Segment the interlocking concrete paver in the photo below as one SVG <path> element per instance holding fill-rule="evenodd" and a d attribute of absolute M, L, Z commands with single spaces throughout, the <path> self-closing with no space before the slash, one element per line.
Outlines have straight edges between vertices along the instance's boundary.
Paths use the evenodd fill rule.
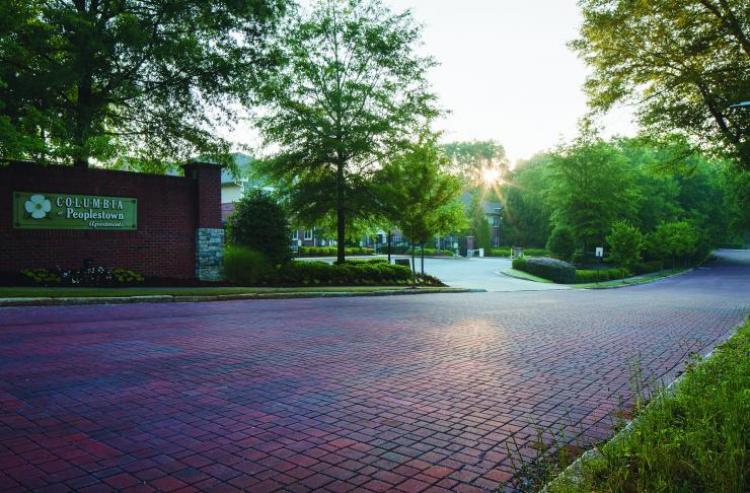
<path fill-rule="evenodd" d="M 720 263 L 683 276 L 648 285 L 609 291 L 561 291 L 435 295 L 413 297 L 294 300 L 155 305 L 111 305 L 0 309 L 0 490 L 149 491 L 486 491 L 512 472 L 508 449 L 530 460 L 536 453 L 537 428 L 546 429 L 545 440 L 560 432 L 588 443 L 608 435 L 620 394 L 627 399 L 631 362 L 639 360 L 643 378 L 674 378 L 691 352 L 706 353 L 743 319 L 750 303 L 750 254 L 724 251 Z"/>

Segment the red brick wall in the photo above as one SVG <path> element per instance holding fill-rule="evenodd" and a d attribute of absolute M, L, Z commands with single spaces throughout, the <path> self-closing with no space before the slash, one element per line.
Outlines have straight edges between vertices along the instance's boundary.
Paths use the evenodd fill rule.
<path fill-rule="evenodd" d="M 205 178 L 209 179 L 215 176 L 215 184 L 202 184 L 191 177 L 177 177 L 104 170 L 14 163 L 8 166 L 0 166 L 0 272 L 14 273 L 27 268 L 48 267 L 81 268 L 84 259 L 92 259 L 94 264 L 132 269 L 148 276 L 189 279 L 195 277 L 195 230 L 202 221 L 201 227 L 220 227 L 220 184 L 218 167 L 210 167 Z M 138 199 L 138 230 L 132 231 L 19 230 L 12 227 L 12 191 L 26 191 L 131 197 Z M 203 169 L 193 167 L 197 172 L 197 178 L 202 178 Z M 199 196 L 209 203 L 203 203 L 199 216 Z M 215 197 L 210 196 L 215 185 Z"/>

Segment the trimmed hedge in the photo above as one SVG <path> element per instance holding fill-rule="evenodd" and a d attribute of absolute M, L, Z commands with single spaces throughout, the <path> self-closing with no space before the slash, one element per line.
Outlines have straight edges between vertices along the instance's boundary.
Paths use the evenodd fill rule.
<path fill-rule="evenodd" d="M 337 247 L 300 247 L 298 255 L 306 257 L 329 256 L 337 256 Z M 357 247 L 345 247 L 345 255 L 373 255 L 375 251 L 371 248 Z"/>
<path fill-rule="evenodd" d="M 664 268 L 663 262 L 659 260 L 654 260 L 656 261 L 651 261 L 639 263 L 635 265 L 634 269 L 635 273 L 639 275 L 662 271 Z"/>
<path fill-rule="evenodd" d="M 425 256 L 453 256 L 454 252 L 450 250 L 444 249 L 440 249 L 425 247 L 424 252 Z M 391 246 L 391 254 L 411 254 L 411 248 L 408 246 Z M 414 252 L 416 256 L 420 256 L 422 252 L 421 248 L 419 246 L 415 246 Z M 383 245 L 380 249 L 380 253 L 387 253 L 387 246 Z"/>
<path fill-rule="evenodd" d="M 513 268 L 557 283 L 568 284 L 574 283 L 576 279 L 576 271 L 574 266 L 566 262 L 556 259 L 545 257 L 522 257 L 513 260 Z"/>
<path fill-rule="evenodd" d="M 602 282 L 606 281 L 623 279 L 629 276 L 630 272 L 624 268 L 611 268 L 613 269 L 589 270 L 576 270 L 575 277 L 575 283 L 579 284 L 584 283 Z"/>
<path fill-rule="evenodd" d="M 408 285 L 412 283 L 412 271 L 408 267 L 380 262 L 347 262 L 343 264 L 330 264 L 323 262 L 312 262 L 300 261 L 280 266 L 264 280 L 266 284 L 287 286 L 336 285 Z M 416 278 L 419 285 L 436 286 L 443 286 L 444 284 L 434 277 L 417 274 Z"/>
<path fill-rule="evenodd" d="M 271 263 L 263 253 L 257 251 L 246 247 L 234 245 L 230 245 L 225 248 L 224 253 L 224 275 L 226 279 L 234 283 L 244 285 L 254 285 L 259 282 L 272 271 Z"/>
<path fill-rule="evenodd" d="M 511 256 L 512 251 L 512 247 L 503 247 L 499 248 L 493 248 L 485 251 L 485 256 L 500 257 L 505 257 L 507 258 Z M 522 248 L 523 255 L 527 257 L 544 257 L 548 256 L 548 251 L 542 248 Z"/>

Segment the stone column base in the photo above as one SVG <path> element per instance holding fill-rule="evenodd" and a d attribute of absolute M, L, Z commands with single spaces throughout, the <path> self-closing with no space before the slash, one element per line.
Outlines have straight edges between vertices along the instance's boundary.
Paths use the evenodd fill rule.
<path fill-rule="evenodd" d="M 219 281 L 223 279 L 223 264 L 224 230 L 221 228 L 197 228 L 196 233 L 196 278 L 200 280 L 211 281 Z"/>

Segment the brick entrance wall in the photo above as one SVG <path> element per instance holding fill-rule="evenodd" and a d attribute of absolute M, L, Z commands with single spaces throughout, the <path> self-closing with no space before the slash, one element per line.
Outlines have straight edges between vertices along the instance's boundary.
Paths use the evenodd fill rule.
<path fill-rule="evenodd" d="M 185 177 L 155 175 L 90 168 L 82 169 L 64 166 L 46 166 L 16 162 L 0 167 L 0 273 L 16 273 L 27 268 L 80 268 L 85 259 L 92 259 L 94 265 L 132 269 L 147 276 L 180 279 L 195 278 L 198 272 L 209 273 L 202 278 L 215 279 L 220 276 L 221 255 L 220 250 L 213 255 L 213 269 L 206 270 L 196 263 L 199 258 L 196 250 L 199 229 L 220 229 L 220 167 L 208 164 L 191 164 L 185 166 Z M 22 230 L 12 228 L 12 195 L 13 191 L 96 195 L 137 198 L 138 202 L 138 228 L 134 231 Z"/>

